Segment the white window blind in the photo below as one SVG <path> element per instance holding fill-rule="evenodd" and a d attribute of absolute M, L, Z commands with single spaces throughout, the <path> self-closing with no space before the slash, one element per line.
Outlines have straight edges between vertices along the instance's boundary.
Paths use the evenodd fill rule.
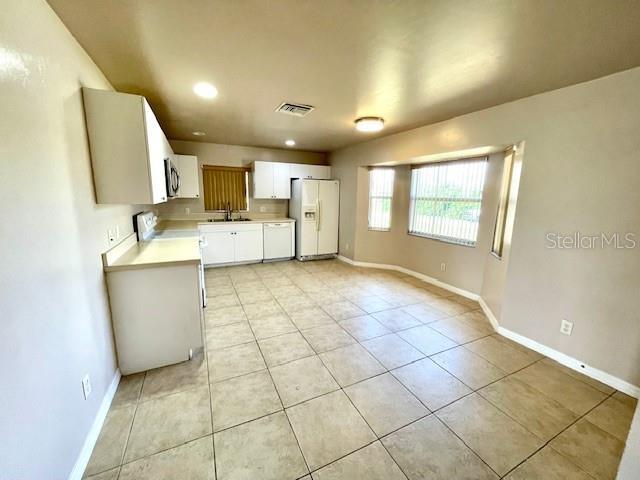
<path fill-rule="evenodd" d="M 471 246 L 475 245 L 477 239 L 482 197 L 487 161 L 487 157 L 483 158 L 431 164 L 412 169 L 410 204 L 409 233 Z"/>
<path fill-rule="evenodd" d="M 394 178 L 395 170 L 390 168 L 372 168 L 369 172 L 370 179 L 369 192 L 369 213 L 368 217 L 369 225 L 369 229 L 386 231 L 390 230 L 391 222 L 391 213 Z"/>

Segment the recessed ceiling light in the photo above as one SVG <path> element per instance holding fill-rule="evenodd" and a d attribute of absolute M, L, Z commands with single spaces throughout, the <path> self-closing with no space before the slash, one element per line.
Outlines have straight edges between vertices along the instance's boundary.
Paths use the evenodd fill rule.
<path fill-rule="evenodd" d="M 377 132 L 383 129 L 384 125 L 384 119 L 380 117 L 362 117 L 355 120 L 356 130 L 363 132 Z"/>
<path fill-rule="evenodd" d="M 196 131 L 192 132 L 193 135 L 198 136 L 205 136 L 206 134 L 205 132 L 199 131 Z"/>
<path fill-rule="evenodd" d="M 218 91 L 215 86 L 207 82 L 199 82 L 194 85 L 193 89 L 194 93 L 201 97 L 208 99 L 214 98 L 218 95 Z"/>
<path fill-rule="evenodd" d="M 289 139 L 285 141 L 285 145 L 292 147 L 296 145 L 296 142 L 294 140 L 290 139 Z"/>

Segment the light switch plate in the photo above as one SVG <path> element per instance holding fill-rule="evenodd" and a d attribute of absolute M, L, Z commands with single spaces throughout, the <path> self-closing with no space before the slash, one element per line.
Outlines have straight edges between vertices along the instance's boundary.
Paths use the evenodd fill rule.
<path fill-rule="evenodd" d="M 92 388 L 91 387 L 90 379 L 89 374 L 87 374 L 83 377 L 82 381 L 82 385 L 83 393 L 85 400 L 87 400 L 91 393 Z"/>
<path fill-rule="evenodd" d="M 560 332 L 563 334 L 567 335 L 571 335 L 573 327 L 573 322 L 571 322 L 565 319 L 562 319 L 560 328 Z"/>

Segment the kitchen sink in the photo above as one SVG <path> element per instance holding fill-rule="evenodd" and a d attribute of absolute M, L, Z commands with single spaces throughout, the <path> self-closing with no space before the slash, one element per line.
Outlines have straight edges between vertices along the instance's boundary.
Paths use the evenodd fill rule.
<path fill-rule="evenodd" d="M 251 219 L 249 218 L 237 218 L 235 219 L 230 220 L 220 219 L 208 219 L 207 221 L 211 223 L 228 222 L 236 222 L 251 221 Z"/>

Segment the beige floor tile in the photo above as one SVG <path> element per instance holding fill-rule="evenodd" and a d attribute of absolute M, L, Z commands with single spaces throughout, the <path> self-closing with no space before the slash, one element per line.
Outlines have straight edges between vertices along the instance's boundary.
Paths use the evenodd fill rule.
<path fill-rule="evenodd" d="M 392 332 L 375 319 L 369 315 L 356 317 L 339 322 L 340 326 L 342 327 L 358 341 L 362 341 L 388 334 Z"/>
<path fill-rule="evenodd" d="M 273 295 L 278 299 L 286 299 L 286 298 L 299 296 L 305 293 L 297 286 L 290 282 L 289 284 L 283 285 L 273 285 L 275 286 L 267 285 L 267 286 Z"/>
<path fill-rule="evenodd" d="M 314 480 L 406 480 L 405 476 L 397 465 L 381 444 L 377 441 L 333 463 L 328 465 L 313 473 Z"/>
<path fill-rule="evenodd" d="M 422 353 L 406 342 L 396 334 L 391 334 L 371 339 L 361 343 L 370 353 L 388 369 L 396 368 L 410 363 L 424 357 Z"/>
<path fill-rule="evenodd" d="M 389 294 L 380 294 L 379 296 L 394 307 L 400 307 L 407 306 L 413 304 L 419 303 L 420 300 L 412 296 L 394 292 Z"/>
<path fill-rule="evenodd" d="M 253 281 L 248 281 L 240 283 L 235 285 L 235 291 L 239 294 L 243 294 L 268 291 L 267 287 L 262 280 L 251 280 Z"/>
<path fill-rule="evenodd" d="M 118 480 L 118 476 L 120 472 L 120 467 L 115 468 L 105 472 L 94 475 L 88 476 L 82 476 L 83 480 Z"/>
<path fill-rule="evenodd" d="M 305 309 L 311 308 L 317 305 L 314 300 L 303 294 L 298 296 L 279 298 L 278 301 L 282 308 L 290 315 L 295 312 L 300 310 Z"/>
<path fill-rule="evenodd" d="M 448 315 L 424 303 L 417 303 L 419 304 L 410 305 L 402 308 L 402 310 L 414 317 L 424 324 L 428 324 L 442 319 L 447 317 Z"/>
<path fill-rule="evenodd" d="M 584 418 L 625 443 L 626 441 L 635 410 L 633 407 L 616 399 L 611 397 L 606 400 L 588 413 Z"/>
<path fill-rule="evenodd" d="M 478 455 L 499 475 L 503 475 L 524 460 L 542 446 L 543 442 L 477 394 L 474 393 L 436 412 L 437 416 L 450 428 Z"/>
<path fill-rule="evenodd" d="M 315 327 L 330 324 L 334 324 L 335 322 L 331 317 L 318 306 L 314 306 L 291 312 L 290 316 L 293 322 L 300 329 L 312 328 Z"/>
<path fill-rule="evenodd" d="M 263 358 L 256 342 L 252 342 L 231 347 L 225 349 L 215 350 L 208 353 L 209 381 L 212 383 L 220 381 L 261 370 L 266 368 Z"/>
<path fill-rule="evenodd" d="M 541 362 L 555 367 L 564 373 L 586 383 L 597 390 L 606 394 L 609 395 L 615 392 L 615 389 L 599 381 L 585 375 L 577 371 L 567 367 L 549 358 L 544 358 Z"/>
<path fill-rule="evenodd" d="M 338 389 L 339 386 L 317 356 L 313 356 L 294 361 L 278 366 L 271 368 L 271 373 L 278 392 L 285 407 L 287 407 Z"/>
<path fill-rule="evenodd" d="M 230 279 L 227 279 L 228 283 L 219 283 L 219 284 L 208 282 L 210 281 L 205 280 L 206 290 L 206 294 L 208 298 L 214 299 L 217 297 L 225 295 L 231 295 L 236 293 L 236 291 L 232 284 Z M 215 300 L 211 300 L 211 301 L 215 303 Z"/>
<path fill-rule="evenodd" d="M 283 408 L 268 371 L 263 371 L 252 373 L 211 385 L 211 397 L 214 432 L 234 426 L 275 412 Z"/>
<path fill-rule="evenodd" d="M 122 376 L 119 383 L 118 388 L 111 404 L 112 409 L 117 407 L 135 404 L 137 403 L 139 398 L 145 376 L 145 372 L 130 375 Z"/>
<path fill-rule="evenodd" d="M 174 480 L 179 478 L 193 480 L 215 480 L 215 469 L 212 437 L 210 435 L 179 446 L 127 464 L 123 465 L 120 475 L 119 480 Z"/>
<path fill-rule="evenodd" d="M 392 305 L 387 302 L 381 298 L 377 296 L 373 295 L 374 296 L 366 296 L 351 300 L 353 303 L 367 313 L 371 313 L 378 312 L 392 308 Z"/>
<path fill-rule="evenodd" d="M 145 401 L 160 396 L 207 385 L 208 381 L 207 363 L 203 353 L 198 353 L 191 360 L 168 366 L 147 371 L 144 381 L 141 394 L 140 401 Z"/>
<path fill-rule="evenodd" d="M 249 321 L 256 318 L 270 316 L 284 313 L 279 303 L 274 300 L 267 301 L 261 302 L 245 305 L 243 307 Z"/>
<path fill-rule="evenodd" d="M 131 426 L 133 421 L 136 408 L 135 404 L 131 405 L 110 409 L 107 415 L 101 431 L 85 471 L 85 475 L 93 475 L 117 467 L 121 464 Z"/>
<path fill-rule="evenodd" d="M 138 405 L 131 432 L 124 457 L 125 463 L 180 445 L 184 443 L 212 433 L 209 387 L 202 387 L 153 399 Z"/>
<path fill-rule="evenodd" d="M 473 390 L 481 388 L 505 376 L 506 373 L 464 347 L 460 346 L 440 353 L 431 357 L 436 363 L 459 379 Z"/>
<path fill-rule="evenodd" d="M 595 477 L 604 480 L 616 478 L 617 469 L 624 449 L 624 443 L 600 428 L 585 419 L 581 419 L 550 442 L 552 448 Z"/>
<path fill-rule="evenodd" d="M 504 343 L 497 340 L 490 336 L 465 344 L 465 347 L 483 358 L 507 373 L 512 373 L 525 367 L 537 361 L 537 357 L 516 349 Z"/>
<path fill-rule="evenodd" d="M 383 438 L 382 442 L 394 459 L 411 480 L 427 479 L 432 480 L 489 480 L 499 478 L 467 446 L 432 414 Z"/>
<path fill-rule="evenodd" d="M 454 301 L 449 298 L 440 298 L 430 302 L 429 305 L 447 314 L 452 315 L 459 315 L 468 311 L 472 309 L 465 305 L 463 305 Z"/>
<path fill-rule="evenodd" d="M 420 326 L 397 332 L 399 336 L 426 355 L 429 356 L 457 346 L 457 343 L 443 335 L 435 331 L 428 326 L 420 324 Z"/>
<path fill-rule="evenodd" d="M 431 411 L 439 409 L 472 392 L 466 385 L 431 360 L 426 358 L 391 371 L 391 373 L 427 406 Z"/>
<path fill-rule="evenodd" d="M 286 411 L 307 463 L 312 471 L 324 466 L 374 441 L 376 437 L 344 393 L 340 390 L 288 408 Z"/>
<path fill-rule="evenodd" d="M 553 366 L 540 362 L 538 362 L 530 366 L 513 374 L 514 377 L 526 383 L 545 394 L 576 414 L 582 415 L 602 401 L 607 395 L 578 380 L 566 374 Z"/>
<path fill-rule="evenodd" d="M 207 346 L 208 350 L 214 350 L 254 341 L 254 337 L 249 325 L 247 322 L 243 322 L 207 329 L 206 334 Z"/>
<path fill-rule="evenodd" d="M 370 426 L 379 437 L 386 435 L 428 414 L 429 410 L 423 406 L 419 400 L 397 380 L 391 374 L 387 373 L 361 382 L 344 389 L 352 402 Z"/>
<path fill-rule="evenodd" d="M 215 434 L 215 452 L 218 480 L 293 480 L 305 475 L 308 471 L 301 453 L 288 421 L 284 413 L 278 412 L 263 418 L 252 421 Z"/>
<path fill-rule="evenodd" d="M 268 281 L 266 282 L 266 286 L 272 293 L 280 287 L 287 286 L 294 286 L 290 279 L 286 276 L 282 275 L 272 277 L 268 277 Z"/>
<path fill-rule="evenodd" d="M 452 317 L 437 321 L 429 324 L 429 327 L 435 330 L 453 340 L 459 343 L 463 343 L 470 342 L 489 335 L 491 332 L 476 327 L 456 317 Z"/>
<path fill-rule="evenodd" d="M 548 446 L 542 449 L 505 477 L 505 480 L 595 480 L 591 476 Z"/>
<path fill-rule="evenodd" d="M 207 309 L 213 310 L 226 307 L 233 306 L 240 306 L 240 301 L 238 297 L 235 292 L 230 294 L 220 295 L 213 297 L 208 296 L 207 305 Z"/>
<path fill-rule="evenodd" d="M 518 422 L 542 440 L 547 441 L 564 429 L 577 419 L 576 415 L 539 391 L 519 380 L 512 377 L 507 377 L 483 388 L 479 392 L 482 396 Z"/>
<path fill-rule="evenodd" d="M 299 332 L 296 332 L 259 340 L 259 345 L 268 366 L 272 367 L 295 360 L 315 355 L 315 353 L 311 347 Z"/>
<path fill-rule="evenodd" d="M 253 304 L 261 302 L 269 301 L 273 299 L 273 297 L 269 291 L 265 286 L 264 290 L 257 290 L 242 292 L 238 292 L 238 295 L 240 302 L 243 306 L 249 304 Z"/>
<path fill-rule="evenodd" d="M 528 355 L 534 358 L 539 359 L 545 358 L 544 356 L 520 344 L 497 333 L 493 333 L 491 337 L 503 343 L 505 343 L 513 348 L 524 352 Z"/>
<path fill-rule="evenodd" d="M 296 326 L 292 323 L 290 319 L 285 313 L 268 316 L 258 317 L 250 320 L 250 324 L 256 339 L 262 339 L 297 331 Z"/>
<path fill-rule="evenodd" d="M 358 344 L 354 344 L 348 346 L 320 354 L 319 356 L 324 364 L 328 369 L 339 384 L 343 387 L 385 372 L 387 370 L 364 348 Z"/>
<path fill-rule="evenodd" d="M 613 395 L 612 397 L 621 402 L 635 409 L 637 405 L 638 401 L 637 399 L 630 396 L 619 391 L 616 391 Z"/>
<path fill-rule="evenodd" d="M 322 309 L 331 316 L 334 320 L 339 321 L 345 320 L 349 318 L 365 315 L 367 313 L 352 303 L 346 300 L 324 305 L 321 305 Z"/>
<path fill-rule="evenodd" d="M 355 343 L 355 339 L 348 334 L 344 329 L 335 322 L 334 323 L 303 330 L 301 332 L 305 338 L 314 350 L 319 353 L 331 350 Z"/>
<path fill-rule="evenodd" d="M 236 323 L 243 322 L 247 319 L 242 306 L 236 305 L 238 306 L 232 306 L 215 309 L 209 309 L 208 306 L 205 310 L 205 327 L 209 329 L 220 326 Z"/>
<path fill-rule="evenodd" d="M 423 324 L 418 319 L 399 308 L 395 309 L 382 311 L 372 314 L 372 316 L 390 330 L 395 332 Z"/>

